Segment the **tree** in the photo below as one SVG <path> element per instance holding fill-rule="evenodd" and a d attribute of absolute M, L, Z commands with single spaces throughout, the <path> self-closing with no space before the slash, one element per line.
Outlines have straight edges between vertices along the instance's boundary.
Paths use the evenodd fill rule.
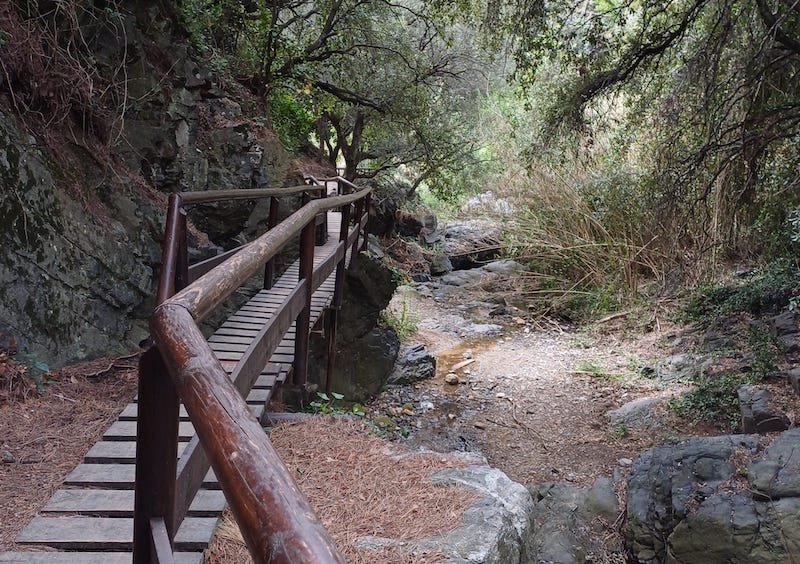
<path fill-rule="evenodd" d="M 469 137 L 469 112 L 461 112 L 479 85 L 465 33 L 456 38 L 445 31 L 443 24 L 411 2 L 395 3 L 388 0 L 333 0 L 317 3 L 291 1 L 277 4 L 218 2 L 214 16 L 204 24 L 188 26 L 201 31 L 202 41 L 226 60 L 235 60 L 234 69 L 247 84 L 273 102 L 274 115 L 286 110 L 315 116 L 313 127 L 301 130 L 302 136 L 314 132 L 320 153 L 334 164 L 343 159 L 346 177 L 373 176 L 401 165 L 414 165 L 418 183 L 434 176 L 437 172 L 472 158 Z M 463 95 L 457 99 L 447 93 L 456 87 Z M 188 0 L 184 6 L 197 5 L 198 0 Z M 471 88 L 463 87 L 469 77 Z"/>
<path fill-rule="evenodd" d="M 785 220 L 787 211 L 799 205 L 797 168 L 800 158 L 795 141 L 800 131 L 800 8 L 788 0 L 681 0 L 674 2 L 614 0 L 520 0 L 493 12 L 515 38 L 516 79 L 528 88 L 541 89 L 542 81 L 549 81 L 552 93 L 545 111 L 549 134 L 578 130 L 588 138 L 614 129 L 625 132 L 617 138 L 615 151 L 634 153 L 640 165 L 650 168 L 663 210 L 687 229 L 699 229 L 704 233 L 692 233 L 710 247 L 719 242 L 733 244 L 767 214 L 773 226 Z M 686 218 L 697 218 L 702 215 L 692 226 L 685 223 Z M 501 10 L 514 9 L 514 20 Z"/>

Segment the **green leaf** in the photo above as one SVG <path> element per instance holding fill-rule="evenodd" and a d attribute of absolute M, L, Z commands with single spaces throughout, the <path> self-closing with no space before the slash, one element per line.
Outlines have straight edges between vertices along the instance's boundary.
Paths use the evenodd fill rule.
<path fill-rule="evenodd" d="M 332 392 L 331 396 L 332 395 L 334 399 L 338 400 L 342 400 L 344 397 L 344 395 L 340 393 Z"/>

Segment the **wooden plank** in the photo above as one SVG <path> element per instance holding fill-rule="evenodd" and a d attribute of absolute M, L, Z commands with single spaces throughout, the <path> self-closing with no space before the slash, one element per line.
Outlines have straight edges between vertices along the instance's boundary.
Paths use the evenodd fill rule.
<path fill-rule="evenodd" d="M 214 354 L 221 362 L 226 371 L 231 372 L 225 364 L 226 362 L 231 363 L 237 363 L 242 357 L 244 353 L 225 351 L 221 351 Z M 293 354 L 281 353 L 274 353 L 270 358 L 270 362 L 275 363 L 279 363 L 292 364 L 293 360 Z"/>
<path fill-rule="evenodd" d="M 258 328 L 264 325 L 265 321 L 264 319 L 259 319 L 235 314 L 227 318 L 229 319 L 221 327 L 228 327 L 246 329 L 255 327 Z"/>
<path fill-rule="evenodd" d="M 252 388 L 253 389 L 260 389 L 273 388 L 278 380 L 278 376 L 273 374 L 261 374 L 257 379 Z M 263 412 L 261 413 L 255 413 L 251 407 L 251 412 L 254 412 L 255 417 L 259 419 Z"/>
<path fill-rule="evenodd" d="M 83 459 L 87 463 L 101 463 L 134 464 L 136 456 L 136 443 L 134 439 L 127 441 L 100 441 L 91 447 Z M 180 455 L 188 442 L 180 442 L 177 447 L 176 459 Z"/>
<path fill-rule="evenodd" d="M 138 414 L 138 403 L 131 403 L 124 408 L 119 417 L 120 421 L 135 421 Z M 268 379 L 277 377 L 281 369 L 281 365 L 269 365 L 270 370 L 262 373 L 261 377 Z M 185 407 L 181 406 L 179 414 L 181 421 L 188 421 L 189 419 Z M 258 418 L 263 414 L 263 408 L 259 408 L 258 406 L 252 406 L 250 411 Z M 262 385 L 257 387 L 267 387 Z"/>
<path fill-rule="evenodd" d="M 256 404 L 254 403 L 265 404 L 271 397 L 272 393 L 272 389 L 252 389 L 245 400 L 249 404 Z"/>
<path fill-rule="evenodd" d="M 53 496 L 42 509 L 41 513 L 63 513 L 115 517 L 132 517 L 134 505 L 134 490 L 65 489 L 60 489 L 55 492 Z M 212 517 L 219 516 L 225 507 L 225 499 L 222 490 L 199 490 L 196 495 L 189 509 L 188 515 L 195 517 Z"/>
<path fill-rule="evenodd" d="M 133 519 L 126 518 L 80 517 L 35 517 L 17 538 L 17 543 L 41 545 L 74 550 L 88 549 L 101 550 L 122 550 L 133 549 Z M 206 547 L 219 519 L 206 517 L 192 517 L 184 520 L 174 539 L 175 550 L 201 550 Z"/>
<path fill-rule="evenodd" d="M 127 441 L 136 439 L 137 429 L 137 423 L 134 421 L 115 421 L 103 435 L 103 441 Z M 180 422 L 178 426 L 178 436 L 179 440 L 189 440 L 195 433 L 194 428 L 190 422 Z"/>
<path fill-rule="evenodd" d="M 84 463 L 75 468 L 66 478 L 65 484 L 73 486 L 94 487 L 116 489 L 128 489 L 133 488 L 134 482 L 135 468 L 134 464 L 102 464 Z M 204 478 L 202 486 L 208 489 L 219 489 L 219 485 L 212 471 L 210 469 Z"/>
<path fill-rule="evenodd" d="M 15 551 L 0 553 L 0 564 L 132 564 L 132 552 L 27 552 Z M 203 559 L 203 552 L 177 552 L 173 554 L 174 564 L 201 564 Z"/>
<path fill-rule="evenodd" d="M 239 327 L 234 324 L 227 326 L 224 323 L 215 333 L 215 335 L 231 335 L 247 337 L 251 338 L 255 336 L 258 332 L 258 328 Z"/>
<path fill-rule="evenodd" d="M 232 352 L 244 353 L 249 348 L 250 344 L 213 342 L 214 343 L 209 343 L 212 349 L 215 353 Z M 273 352 L 283 354 L 292 354 L 293 350 L 289 347 L 285 347 L 282 349 L 279 344 Z"/>

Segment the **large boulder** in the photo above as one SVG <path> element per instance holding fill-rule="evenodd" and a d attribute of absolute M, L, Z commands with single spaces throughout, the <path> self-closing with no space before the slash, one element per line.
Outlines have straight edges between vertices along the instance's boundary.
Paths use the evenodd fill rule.
<path fill-rule="evenodd" d="M 379 392 L 386 383 L 393 370 L 400 346 L 395 330 L 380 323 L 380 314 L 387 306 L 396 288 L 396 283 L 390 270 L 380 260 L 362 253 L 355 257 L 345 278 L 345 287 L 342 308 L 338 314 L 333 379 L 333 390 L 343 394 L 348 401 L 363 401 Z M 326 375 L 327 340 L 313 334 L 310 345 L 309 382 L 324 387 Z"/>
<path fill-rule="evenodd" d="M 598 478 L 590 487 L 584 488 L 568 483 L 547 483 L 528 486 L 534 501 L 533 514 L 535 526 L 530 560 L 539 564 L 567 564 L 591 562 L 612 562 L 620 560 L 625 551 L 620 537 L 610 536 L 609 532 L 619 515 L 619 504 L 613 482 L 607 478 Z"/>
<path fill-rule="evenodd" d="M 435 374 L 436 368 L 436 359 L 421 343 L 409 346 L 403 347 L 397 359 L 394 369 L 389 377 L 388 383 L 393 384 L 408 384 L 429 378 Z"/>
<path fill-rule="evenodd" d="M 779 435 L 765 451 L 759 452 L 759 436 L 745 435 L 695 438 L 650 449 L 635 459 L 629 479 L 626 536 L 635 562 L 645 563 L 706 564 L 750 563 L 781 563 L 791 561 L 790 556 L 800 552 L 800 488 L 800 431 L 794 428 Z"/>
<path fill-rule="evenodd" d="M 750 385 L 743 385 L 737 391 L 742 418 L 742 431 L 746 433 L 764 433 L 787 430 L 791 423 L 788 418 L 774 403 L 772 393 L 766 388 Z"/>
<path fill-rule="evenodd" d="M 362 547 L 377 549 L 394 546 L 404 546 L 413 553 L 441 553 L 449 563 L 520 564 L 535 562 L 530 553 L 534 530 L 532 515 L 533 500 L 525 487 L 511 480 L 500 470 L 487 466 L 484 461 L 480 464 L 437 472 L 431 478 L 437 482 L 472 488 L 479 498 L 465 511 L 457 528 L 434 537 L 409 541 L 372 537 L 363 537 L 356 543 Z"/>
<path fill-rule="evenodd" d="M 443 247 L 444 253 L 449 256 L 454 269 L 458 270 L 474 268 L 497 257 L 500 249 L 501 232 L 497 225 L 491 222 L 482 220 L 471 220 L 448 226 L 444 233 L 445 239 Z"/>

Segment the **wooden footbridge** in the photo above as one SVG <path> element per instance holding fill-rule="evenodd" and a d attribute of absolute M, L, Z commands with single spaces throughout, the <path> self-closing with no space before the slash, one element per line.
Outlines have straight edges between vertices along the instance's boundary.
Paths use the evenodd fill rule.
<path fill-rule="evenodd" d="M 157 302 L 150 324 L 154 344 L 140 359 L 138 396 L 121 414 L 16 541 L 32 550 L 0 553 L 0 562 L 46 564 L 199 563 L 226 502 L 231 508 L 255 562 L 306 563 L 344 562 L 335 546 L 272 447 L 260 423 L 267 402 L 280 387 L 300 396 L 308 392 L 306 377 L 310 329 L 322 322 L 328 340 L 327 387 L 331 383 L 337 310 L 341 304 L 345 268 L 366 242 L 365 227 L 370 193 L 338 178 L 309 181 L 310 185 L 278 190 L 246 190 L 175 194 L 170 197 Z M 270 197 L 269 230 L 254 242 L 189 267 L 188 263 L 186 211 L 189 206 L 220 201 L 251 200 Z M 206 340 L 197 325 L 253 276 L 264 271 L 264 286 Z M 300 236 L 300 258 L 275 280 L 275 255 Z M 303 193 L 304 206 L 279 223 L 279 197 Z M 337 196 L 310 198 L 313 194 L 325 195 L 333 185 Z"/>

